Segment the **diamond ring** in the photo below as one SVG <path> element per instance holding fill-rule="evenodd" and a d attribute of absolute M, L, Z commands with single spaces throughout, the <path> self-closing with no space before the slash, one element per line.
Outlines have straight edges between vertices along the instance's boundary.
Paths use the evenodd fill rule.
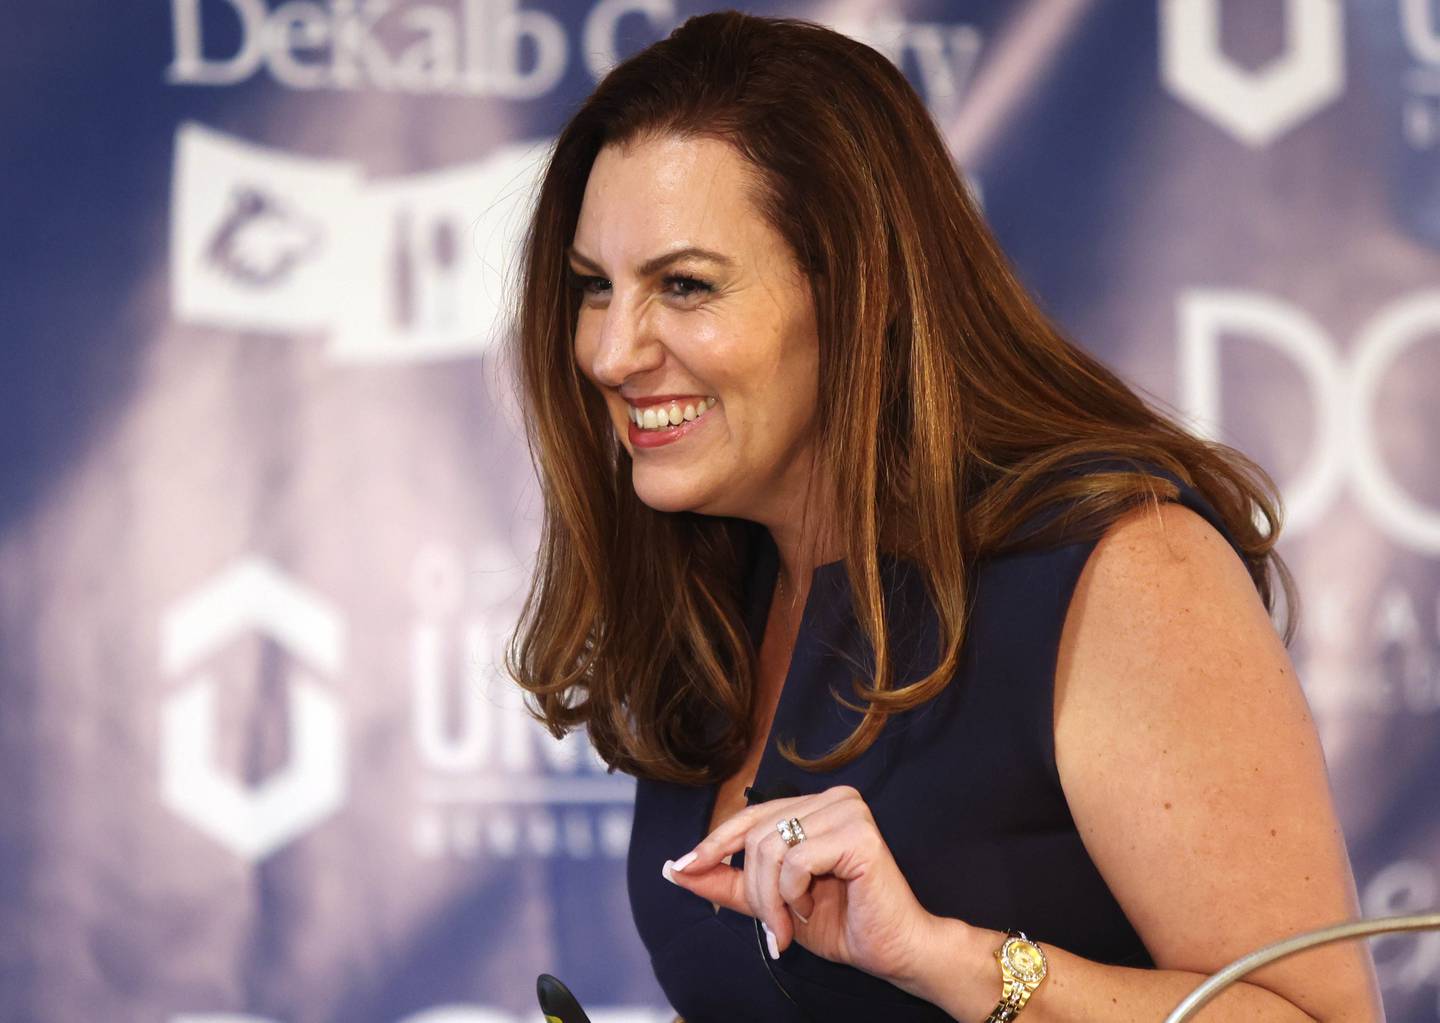
<path fill-rule="evenodd" d="M 806 838 L 805 833 L 799 819 L 794 816 L 788 819 L 779 821 L 776 826 L 777 830 L 788 847 L 793 847 Z"/>

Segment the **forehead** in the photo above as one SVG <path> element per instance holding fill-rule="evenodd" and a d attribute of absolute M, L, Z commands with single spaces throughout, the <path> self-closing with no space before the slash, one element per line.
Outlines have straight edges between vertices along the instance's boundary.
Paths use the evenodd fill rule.
<path fill-rule="evenodd" d="M 746 160 L 729 144 L 713 138 L 686 138 L 669 135 L 638 140 L 625 146 L 607 145 L 597 155 L 588 178 L 574 241 L 576 248 L 599 259 L 608 267 L 633 265 L 664 250 L 690 245 L 743 255 L 773 246 L 778 239 L 756 208 L 751 193 L 759 179 Z"/>

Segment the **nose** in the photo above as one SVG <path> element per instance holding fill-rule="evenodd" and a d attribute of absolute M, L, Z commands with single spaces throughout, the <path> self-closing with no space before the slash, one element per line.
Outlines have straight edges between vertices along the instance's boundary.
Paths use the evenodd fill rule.
<path fill-rule="evenodd" d="M 598 331 L 590 356 L 590 371 L 594 379 L 605 386 L 617 388 L 635 375 L 661 366 L 664 356 L 663 344 L 653 333 L 644 315 L 627 303 L 612 300 L 597 323 L 584 324 L 580 329 L 592 329 Z"/>

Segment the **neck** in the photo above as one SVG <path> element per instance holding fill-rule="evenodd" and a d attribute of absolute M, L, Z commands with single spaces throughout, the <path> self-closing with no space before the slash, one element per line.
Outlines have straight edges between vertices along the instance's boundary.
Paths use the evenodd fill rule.
<path fill-rule="evenodd" d="M 774 600 L 777 608 L 798 615 L 805 604 L 816 568 L 821 565 L 831 563 L 844 555 L 837 543 L 826 544 L 817 542 L 813 535 L 806 537 L 790 537 L 788 546 L 772 529 L 771 534 L 777 549 L 779 563 L 775 581 Z"/>
<path fill-rule="evenodd" d="M 815 568 L 842 557 L 840 545 L 832 527 L 831 517 L 823 509 L 836 507 L 828 492 L 826 478 L 821 478 L 805 489 L 803 498 L 789 502 L 791 507 L 774 510 L 774 517 L 762 522 L 769 531 L 778 553 L 779 565 L 776 584 L 777 595 L 784 595 L 787 600 L 804 600 Z"/>

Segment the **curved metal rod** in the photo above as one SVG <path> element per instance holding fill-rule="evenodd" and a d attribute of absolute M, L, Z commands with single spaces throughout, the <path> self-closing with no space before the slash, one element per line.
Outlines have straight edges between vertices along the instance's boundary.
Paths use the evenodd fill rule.
<path fill-rule="evenodd" d="M 1164 1023 L 1183 1023 L 1226 988 L 1247 974 L 1284 957 L 1321 945 L 1352 938 L 1419 930 L 1440 930 L 1440 911 L 1421 914 L 1351 921 L 1307 932 L 1270 944 L 1235 961 L 1205 980 L 1166 1017 Z"/>

